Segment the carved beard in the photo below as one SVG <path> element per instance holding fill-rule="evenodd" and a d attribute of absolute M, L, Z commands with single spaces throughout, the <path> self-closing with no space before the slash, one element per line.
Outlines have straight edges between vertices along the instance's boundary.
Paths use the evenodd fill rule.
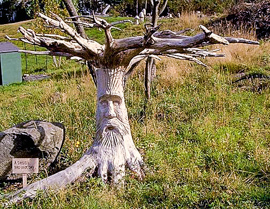
<path fill-rule="evenodd" d="M 113 147 L 124 144 L 123 143 L 125 134 L 126 135 L 129 134 L 129 125 L 123 122 L 116 118 L 111 119 L 107 119 L 105 118 L 98 124 L 97 128 L 97 132 L 96 137 L 97 143 L 101 144 L 102 146 L 109 147 Z"/>

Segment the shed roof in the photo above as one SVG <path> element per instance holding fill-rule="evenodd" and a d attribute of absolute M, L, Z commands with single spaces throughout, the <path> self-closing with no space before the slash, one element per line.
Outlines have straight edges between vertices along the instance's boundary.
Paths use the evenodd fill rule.
<path fill-rule="evenodd" d="M 10 42 L 0 42 L 0 53 L 14 52 L 18 52 L 19 48 Z"/>

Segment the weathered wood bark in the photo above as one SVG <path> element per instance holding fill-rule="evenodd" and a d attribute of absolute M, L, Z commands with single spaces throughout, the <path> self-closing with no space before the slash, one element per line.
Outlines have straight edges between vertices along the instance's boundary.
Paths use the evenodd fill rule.
<path fill-rule="evenodd" d="M 121 67 L 114 69 L 97 69 L 97 110 L 96 114 L 97 130 L 95 141 L 91 149 L 92 154 L 96 156 L 98 167 L 98 172 L 104 182 L 107 181 L 108 174 L 112 176 L 114 183 L 119 183 L 125 174 L 125 165 L 138 174 L 140 178 L 143 176 L 140 166 L 143 162 L 141 157 L 134 144 L 132 139 L 124 97 L 124 81 L 125 69 Z"/>
<path fill-rule="evenodd" d="M 155 73 L 152 70 L 152 69 L 154 62 L 154 58 L 148 57 L 146 61 L 145 74 L 145 95 L 147 99 L 150 99 L 151 97 L 150 92 L 151 94 L 151 84 L 153 76 L 152 73 Z"/>

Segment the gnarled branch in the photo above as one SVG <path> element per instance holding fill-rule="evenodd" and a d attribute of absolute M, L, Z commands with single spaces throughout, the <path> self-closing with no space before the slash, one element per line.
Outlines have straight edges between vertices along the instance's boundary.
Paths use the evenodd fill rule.
<path fill-rule="evenodd" d="M 34 31 L 27 29 L 29 30 L 24 29 L 23 27 L 19 27 L 19 31 L 24 35 L 24 39 L 19 39 L 24 42 L 43 47 L 47 48 L 49 50 L 54 53 L 59 52 L 67 53 L 73 55 L 73 56 L 77 56 L 87 60 L 92 58 L 92 55 L 90 54 L 77 43 L 69 41 L 59 40 L 47 37 L 37 36 Z"/>
<path fill-rule="evenodd" d="M 174 54 L 169 54 L 165 56 L 169 57 L 182 60 L 187 60 L 192 61 L 196 63 L 205 67 L 207 67 L 207 65 L 202 62 L 194 57 L 189 55 L 179 54 L 181 53 L 178 53 Z"/>
<path fill-rule="evenodd" d="M 228 37 L 224 37 L 224 39 L 225 39 L 230 43 L 238 43 L 253 44 L 258 45 L 259 43 L 260 42 L 256 41 L 240 38 Z"/>
<path fill-rule="evenodd" d="M 57 20 L 52 19 L 40 13 L 39 12 L 39 17 L 43 18 L 47 23 L 53 26 L 58 27 L 62 29 L 69 35 L 82 47 L 90 54 L 93 56 L 94 55 L 96 55 L 102 51 L 102 45 L 92 40 L 88 40 L 82 37 L 72 28 L 63 21 L 58 15 L 54 14 L 52 14 Z"/>

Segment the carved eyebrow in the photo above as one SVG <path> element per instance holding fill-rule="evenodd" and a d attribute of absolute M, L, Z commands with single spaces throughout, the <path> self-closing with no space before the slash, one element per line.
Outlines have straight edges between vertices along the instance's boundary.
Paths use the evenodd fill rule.
<path fill-rule="evenodd" d="M 99 99 L 99 101 L 103 101 L 108 99 L 109 98 L 116 99 L 121 101 L 122 99 L 120 96 L 116 95 L 104 94 L 106 95 L 101 96 Z"/>

